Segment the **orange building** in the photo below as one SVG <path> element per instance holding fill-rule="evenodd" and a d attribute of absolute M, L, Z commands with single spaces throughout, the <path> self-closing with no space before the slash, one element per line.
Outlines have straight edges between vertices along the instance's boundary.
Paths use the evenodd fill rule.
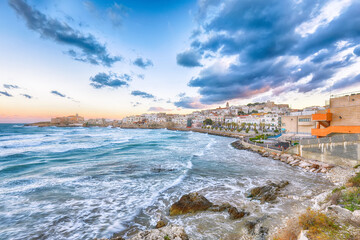
<path fill-rule="evenodd" d="M 316 122 L 316 128 L 311 130 L 311 134 L 318 137 L 323 137 L 338 133 L 360 133 L 360 93 L 352 93 L 339 95 L 330 97 L 329 109 L 320 111 L 312 115 L 312 120 Z"/>

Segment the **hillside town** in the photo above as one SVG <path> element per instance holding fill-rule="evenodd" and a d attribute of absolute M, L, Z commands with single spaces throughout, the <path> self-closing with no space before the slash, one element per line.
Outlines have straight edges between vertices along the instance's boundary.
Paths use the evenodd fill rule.
<path fill-rule="evenodd" d="M 177 128 L 200 129 L 207 129 L 217 131 L 225 131 L 244 134 L 263 134 L 282 135 L 282 138 L 299 138 L 324 137 L 333 133 L 360 133 L 359 110 L 358 103 L 360 100 L 360 93 L 354 92 L 338 95 L 332 95 L 325 106 L 313 106 L 302 109 L 291 109 L 288 104 L 277 104 L 273 101 L 250 103 L 246 105 L 238 106 L 230 106 L 228 102 L 225 107 L 195 111 L 189 114 L 146 113 L 139 115 L 128 116 L 120 120 L 110 120 L 102 118 L 94 119 L 85 119 L 77 114 L 70 116 L 52 118 L 50 124 L 56 126 L 86 126 L 84 127 L 98 126 L 107 127 L 107 126 L 127 128 Z"/>

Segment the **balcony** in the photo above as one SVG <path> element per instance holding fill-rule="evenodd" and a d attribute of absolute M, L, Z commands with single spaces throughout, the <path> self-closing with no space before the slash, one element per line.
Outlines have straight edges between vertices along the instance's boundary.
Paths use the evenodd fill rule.
<path fill-rule="evenodd" d="M 330 126 L 330 127 L 318 129 L 311 129 L 311 134 L 314 136 L 320 137 L 324 137 L 330 134 L 335 133 L 350 133 L 348 134 L 356 133 L 360 133 L 360 126 Z"/>
<path fill-rule="evenodd" d="M 332 121 L 332 113 L 327 112 L 329 113 L 325 113 L 321 114 L 323 113 L 312 114 L 312 121 L 328 121 L 328 122 Z"/>

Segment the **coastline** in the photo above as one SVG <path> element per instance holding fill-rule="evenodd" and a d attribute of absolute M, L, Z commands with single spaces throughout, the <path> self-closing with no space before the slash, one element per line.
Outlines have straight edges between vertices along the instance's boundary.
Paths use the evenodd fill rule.
<path fill-rule="evenodd" d="M 283 154 L 282 155 L 275 151 L 269 149 L 265 151 L 264 148 L 256 146 L 240 146 L 235 144 L 236 142 L 240 143 L 240 139 L 233 142 L 232 146 L 240 150 L 245 150 L 257 153 L 264 157 L 269 158 L 269 160 L 277 160 L 288 164 L 293 167 L 301 167 L 305 170 L 326 178 L 336 186 L 340 186 L 345 185 L 347 180 L 355 173 L 354 169 L 349 168 L 347 169 L 336 166 L 326 166 L 328 165 L 321 166 L 321 162 L 307 162 L 302 166 L 298 160 L 302 160 L 297 155 Z M 238 133 L 217 131 L 205 129 L 174 127 L 150 127 L 128 126 L 123 126 L 120 128 L 129 129 L 163 129 L 165 128 L 172 131 L 189 131 L 203 133 L 225 137 L 228 137 L 238 139 L 248 135 Z M 330 187 L 322 192 L 311 197 L 311 200 L 316 208 L 322 211 L 328 211 L 329 204 L 325 202 L 326 196 L 330 194 L 333 187 Z M 276 232 L 278 230 L 284 227 L 280 225 L 269 231 L 269 235 L 265 239 L 273 239 L 272 237 Z M 296 219 L 301 213 L 301 212 L 295 212 L 291 214 Z M 285 218 L 281 220 L 285 226 L 289 218 Z M 303 200 L 299 199 L 299 204 L 301 204 Z M 58 126 L 59 127 L 70 127 L 71 126 Z M 171 231 L 172 227 L 168 227 L 169 231 Z M 121 239 L 120 237 L 110 239 Z M 321 171 L 325 169 L 327 171 Z"/>
<path fill-rule="evenodd" d="M 211 135 L 234 138 L 240 138 L 245 136 L 249 136 L 252 134 L 246 134 L 231 132 L 220 131 L 207 129 L 197 128 L 193 128 L 175 127 L 169 127 L 166 129 L 174 131 L 189 131 L 201 133 L 205 133 Z"/>

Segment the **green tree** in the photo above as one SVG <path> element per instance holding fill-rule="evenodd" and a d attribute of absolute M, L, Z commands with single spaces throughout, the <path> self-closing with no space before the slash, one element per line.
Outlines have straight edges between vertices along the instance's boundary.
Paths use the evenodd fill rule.
<path fill-rule="evenodd" d="M 203 121 L 204 125 L 212 125 L 213 123 L 214 122 L 210 119 L 206 119 Z"/>

